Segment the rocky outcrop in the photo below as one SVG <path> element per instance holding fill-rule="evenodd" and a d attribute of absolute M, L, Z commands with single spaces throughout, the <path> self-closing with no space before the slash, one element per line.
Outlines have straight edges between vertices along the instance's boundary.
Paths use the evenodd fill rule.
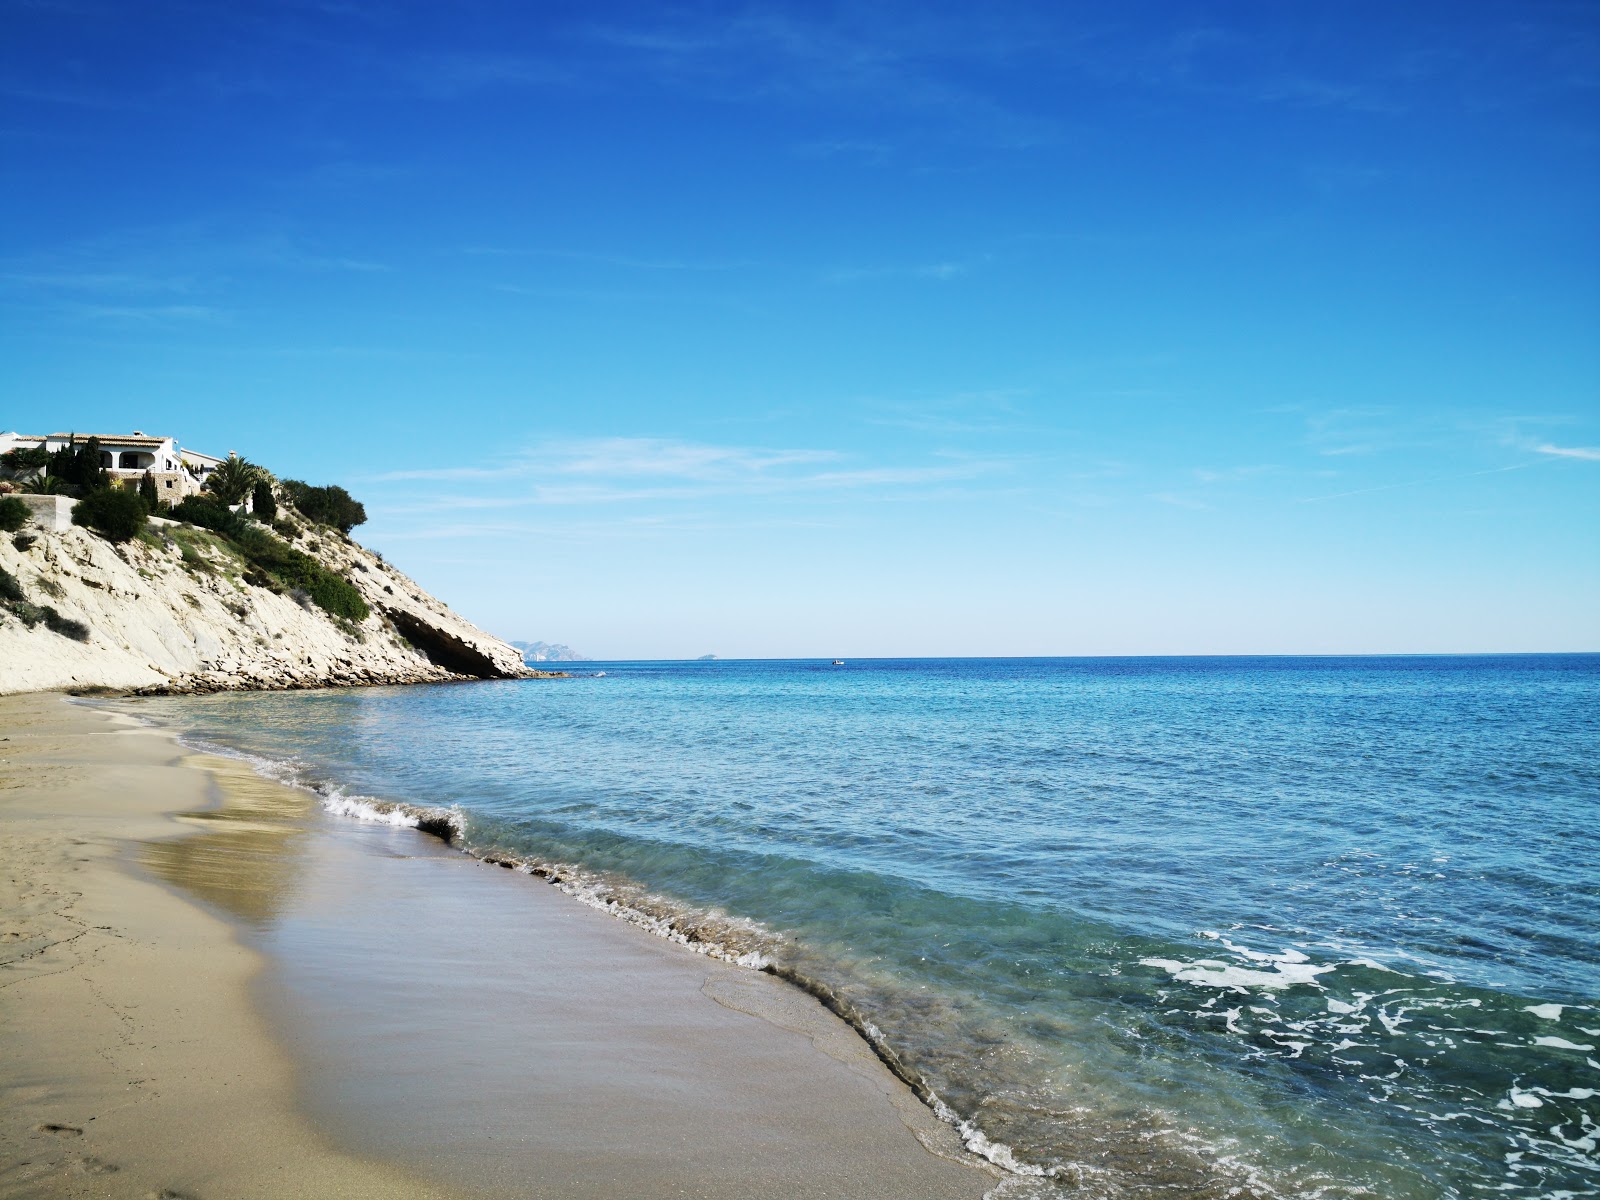
<path fill-rule="evenodd" d="M 284 590 L 252 567 L 225 539 L 191 526 L 153 520 L 147 536 L 116 545 L 82 528 L 50 529 L 31 524 L 15 537 L 0 534 L 0 566 L 16 579 L 29 605 L 0 609 L 0 692 L 102 688 L 153 692 L 300 688 L 364 684 L 428 682 L 468 678 L 520 678 L 546 674 L 525 669 L 518 650 L 473 626 L 376 555 L 329 528 L 296 521 L 291 543 L 358 588 L 372 612 L 363 622 L 331 618 L 304 594 Z M 28 607 L 52 607 L 58 620 L 25 623 Z M 72 621 L 88 626 L 85 641 L 70 635 Z"/>
<path fill-rule="evenodd" d="M 593 660 L 588 656 L 580 654 L 563 644 L 552 644 L 541 641 L 514 641 L 509 643 L 521 652 L 524 663 L 529 665 L 546 662 L 588 662 Z"/>

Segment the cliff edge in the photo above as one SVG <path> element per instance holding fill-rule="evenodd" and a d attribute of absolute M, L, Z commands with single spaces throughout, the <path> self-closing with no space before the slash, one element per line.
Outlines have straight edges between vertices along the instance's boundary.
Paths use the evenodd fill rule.
<path fill-rule="evenodd" d="M 375 554 L 330 527 L 293 519 L 261 534 L 313 559 L 357 589 L 370 611 L 360 621 L 329 614 L 308 596 L 261 571 L 227 538 L 193 525 L 152 518 L 136 539 L 115 543 L 82 527 L 31 523 L 14 535 L 0 535 L 0 568 L 11 578 L 9 603 L 0 604 L 0 694 L 36 690 L 101 688 L 150 692 L 176 692 L 429 682 L 469 678 L 523 678 L 551 674 L 527 669 L 518 650 L 472 625 Z"/>

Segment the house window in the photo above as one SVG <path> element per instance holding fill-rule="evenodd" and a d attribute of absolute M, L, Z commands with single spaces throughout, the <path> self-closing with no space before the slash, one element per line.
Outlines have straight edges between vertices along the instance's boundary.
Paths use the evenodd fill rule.
<path fill-rule="evenodd" d="M 175 485 L 172 480 L 164 481 L 166 488 L 171 488 Z"/>
<path fill-rule="evenodd" d="M 101 452 L 101 466 L 104 468 L 110 468 L 114 466 L 114 460 L 112 454 L 108 452 Z"/>
<path fill-rule="evenodd" d="M 143 456 L 137 452 L 127 451 L 120 454 L 120 469 L 137 469 L 142 465 L 139 460 Z"/>

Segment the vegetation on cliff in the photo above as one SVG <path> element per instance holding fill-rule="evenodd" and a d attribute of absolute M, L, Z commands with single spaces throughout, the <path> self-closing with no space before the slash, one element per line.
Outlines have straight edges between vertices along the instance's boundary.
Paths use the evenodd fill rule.
<path fill-rule="evenodd" d="M 338 528 L 341 533 L 348 535 L 351 529 L 366 522 L 366 513 L 363 505 L 352 497 L 345 489 L 337 485 L 314 487 L 297 480 L 285 480 L 281 485 L 286 496 L 298 511 L 313 521 Z"/>
<path fill-rule="evenodd" d="M 279 519 L 279 495 L 308 522 L 334 527 L 343 535 L 367 519 L 364 506 L 339 485 L 313 486 L 297 480 L 278 482 L 267 469 L 233 454 L 210 473 L 201 495 L 190 495 L 173 507 L 159 500 L 153 478 L 147 472 L 132 490 L 119 487 L 103 467 L 99 441 L 92 437 L 81 443 L 74 441 L 52 453 L 41 448 L 16 449 L 5 454 L 0 465 L 34 490 L 81 497 L 73 509 L 73 521 L 118 544 L 147 534 L 147 517 L 157 515 L 212 531 L 248 565 L 247 581 L 313 604 L 335 618 L 359 624 L 371 611 L 358 589 L 313 556 L 289 544 L 300 536 L 301 523 L 290 517 Z M 31 514 L 24 503 L 9 497 L 0 501 L 0 529 L 19 530 Z"/>
<path fill-rule="evenodd" d="M 15 532 L 21 529 L 31 518 L 31 510 L 23 501 L 11 496 L 0 497 L 0 531 Z"/>
<path fill-rule="evenodd" d="M 52 631 L 80 642 L 88 640 L 90 629 L 85 623 L 64 616 L 49 604 L 37 605 L 29 602 L 23 589 L 15 576 L 0 566 L 0 613 L 9 614 L 29 629 L 41 623 Z"/>
<path fill-rule="evenodd" d="M 172 510 L 171 518 L 214 531 L 255 569 L 245 577 L 248 581 L 277 592 L 299 592 L 334 617 L 360 623 L 371 611 L 365 599 L 351 583 L 326 567 L 313 556 L 291 546 L 286 539 L 300 536 L 298 527 L 291 522 L 280 522 L 273 532 L 239 512 L 205 498 L 192 495 Z"/>

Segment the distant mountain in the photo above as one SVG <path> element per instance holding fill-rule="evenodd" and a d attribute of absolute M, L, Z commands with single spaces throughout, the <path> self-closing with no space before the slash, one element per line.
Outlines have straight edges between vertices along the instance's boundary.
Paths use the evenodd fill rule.
<path fill-rule="evenodd" d="M 699 657 L 696 661 L 713 661 L 719 657 L 714 654 L 706 654 Z"/>
<path fill-rule="evenodd" d="M 552 644 L 541 641 L 510 641 L 510 645 L 522 652 L 524 664 L 547 662 L 573 662 L 592 661 L 590 657 L 577 653 L 564 644 Z"/>

